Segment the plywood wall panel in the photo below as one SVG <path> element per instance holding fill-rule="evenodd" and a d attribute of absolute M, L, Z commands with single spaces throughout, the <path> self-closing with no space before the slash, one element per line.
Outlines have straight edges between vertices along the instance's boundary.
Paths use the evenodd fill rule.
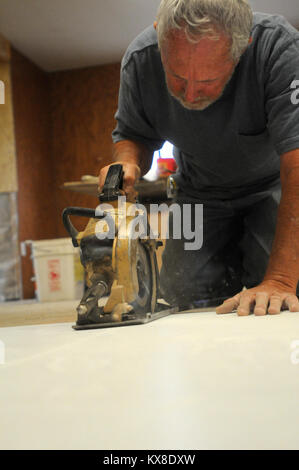
<path fill-rule="evenodd" d="M 65 182 L 79 180 L 83 174 L 97 174 L 100 168 L 110 161 L 112 144 L 111 133 L 115 125 L 114 116 L 117 106 L 119 83 L 120 64 L 115 64 L 65 72 L 46 73 L 17 51 L 12 49 L 12 77 L 19 194 L 18 198 L 20 227 L 19 232 L 20 241 L 28 239 L 34 240 L 64 237 L 66 233 L 61 220 L 61 214 L 64 207 L 75 206 L 96 207 L 97 197 L 88 196 L 61 189 L 61 185 Z M 31 298 L 34 294 L 33 285 L 30 279 L 33 275 L 30 258 L 22 258 L 22 267 L 24 298 Z M 86 220 L 80 219 L 77 224 L 79 229 L 84 227 Z"/>
<path fill-rule="evenodd" d="M 51 74 L 51 90 L 53 142 L 54 168 L 55 179 L 57 184 L 56 188 L 66 182 L 80 180 L 81 176 L 85 174 L 97 175 L 101 167 L 110 162 L 112 149 L 111 133 L 115 125 L 114 115 L 117 107 L 119 85 L 120 63 L 110 65 L 54 73 Z M 56 189 L 56 204 L 60 212 L 65 207 L 70 205 L 92 207 L 97 204 L 97 199 L 94 197 Z M 60 237 L 65 235 L 64 229 L 60 221 L 56 230 Z M 81 220 L 78 225 L 80 229 L 86 222 Z"/>
<path fill-rule="evenodd" d="M 57 184 L 53 172 L 53 155 L 51 149 L 51 135 L 50 92 L 48 75 L 16 50 L 12 49 L 11 65 L 15 127 L 15 134 L 17 158 L 18 187 L 19 241 L 30 239 L 36 240 L 56 237 L 56 223 L 55 192 Z M 22 259 L 23 292 L 26 299 L 34 296 L 33 284 L 30 280 L 33 274 L 31 261 L 28 257 Z"/>

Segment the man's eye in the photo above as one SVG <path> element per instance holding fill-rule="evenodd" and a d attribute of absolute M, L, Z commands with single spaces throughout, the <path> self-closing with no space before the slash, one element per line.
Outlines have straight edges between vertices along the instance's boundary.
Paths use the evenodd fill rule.
<path fill-rule="evenodd" d="M 186 82 L 186 80 L 182 78 L 177 76 L 173 76 L 175 80 L 185 83 L 183 82 Z"/>
<path fill-rule="evenodd" d="M 170 72 L 170 75 L 177 80 L 185 81 L 183 78 L 176 75 Z"/>
<path fill-rule="evenodd" d="M 214 83 L 216 80 L 205 80 L 207 81 L 202 81 L 201 83 L 209 85 L 210 84 Z"/>

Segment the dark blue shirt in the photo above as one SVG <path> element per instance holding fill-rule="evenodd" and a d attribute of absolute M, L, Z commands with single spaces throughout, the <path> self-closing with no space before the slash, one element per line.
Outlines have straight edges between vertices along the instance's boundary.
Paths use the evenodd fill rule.
<path fill-rule="evenodd" d="M 292 82 L 299 79 L 299 32 L 294 28 L 281 16 L 255 13 L 252 31 L 252 42 L 242 56 L 220 99 L 203 111 L 185 109 L 168 91 L 154 27 L 149 27 L 130 44 L 123 58 L 121 68 L 121 80 L 118 109 L 116 115 L 117 125 L 112 135 L 114 143 L 127 138 L 145 143 L 153 152 L 161 147 L 166 139 L 175 145 L 174 155 L 178 164 L 178 181 L 184 192 L 195 197 L 216 197 L 228 198 L 263 190 L 275 185 L 279 182 L 280 155 L 288 151 L 299 148 L 299 105 L 291 101 L 295 91 L 291 86 Z"/>

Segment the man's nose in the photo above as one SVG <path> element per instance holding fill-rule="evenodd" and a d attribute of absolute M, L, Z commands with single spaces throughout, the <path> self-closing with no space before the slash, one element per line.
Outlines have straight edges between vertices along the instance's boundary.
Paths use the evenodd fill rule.
<path fill-rule="evenodd" d="M 192 103 L 197 101 L 199 98 L 201 94 L 201 90 L 202 91 L 198 83 L 192 81 L 188 81 L 185 88 L 184 98 L 186 102 Z"/>

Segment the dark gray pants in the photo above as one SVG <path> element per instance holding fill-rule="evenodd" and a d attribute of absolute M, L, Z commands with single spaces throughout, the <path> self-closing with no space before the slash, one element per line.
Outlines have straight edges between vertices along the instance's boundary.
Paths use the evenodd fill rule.
<path fill-rule="evenodd" d="M 243 287 L 250 288 L 254 287 L 262 281 L 267 267 L 276 226 L 277 211 L 282 191 L 278 188 L 227 201 L 213 200 L 196 202 L 203 205 L 203 246 L 198 250 L 187 252 L 184 248 L 185 239 L 172 239 L 172 215 L 170 211 L 170 237 L 166 242 L 160 276 L 160 293 L 165 300 L 182 308 L 205 307 L 218 305 L 224 300 L 241 291 Z M 174 202 L 181 204 L 192 204 L 191 208 L 194 220 L 194 201 L 182 196 Z"/>

